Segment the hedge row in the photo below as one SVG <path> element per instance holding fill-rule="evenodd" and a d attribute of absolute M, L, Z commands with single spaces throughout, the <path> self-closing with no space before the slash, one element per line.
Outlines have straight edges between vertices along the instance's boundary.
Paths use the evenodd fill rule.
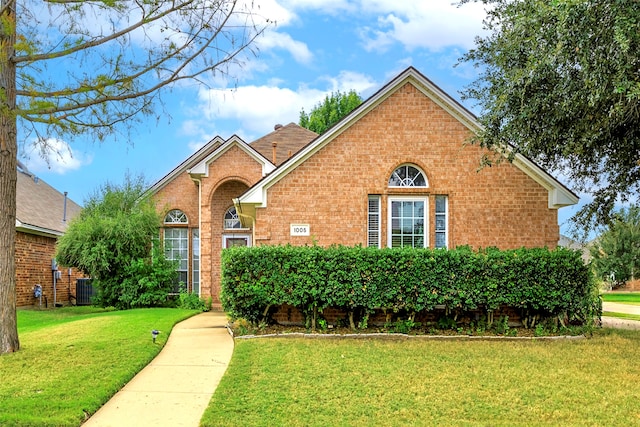
<path fill-rule="evenodd" d="M 350 313 L 358 311 L 369 313 L 379 309 L 416 314 L 442 306 L 453 312 L 463 312 L 481 309 L 490 312 L 504 306 L 519 309 L 524 318 L 546 318 L 555 317 L 580 323 L 588 322 L 601 313 L 601 304 L 589 268 L 584 265 L 579 252 L 561 248 L 555 250 L 537 249 L 500 250 L 491 248 L 477 251 L 464 247 L 453 250 L 407 249 L 385 249 L 337 246 L 331 247 L 261 246 L 249 248 L 232 248 L 224 250 L 222 256 L 222 303 L 225 310 L 233 316 L 256 322 L 267 320 L 269 308 L 286 304 L 298 308 L 308 316 L 329 307 L 345 310 Z"/>

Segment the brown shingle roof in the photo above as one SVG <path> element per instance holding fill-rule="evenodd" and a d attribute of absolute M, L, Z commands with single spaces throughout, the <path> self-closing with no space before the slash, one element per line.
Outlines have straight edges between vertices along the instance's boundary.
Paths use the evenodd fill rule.
<path fill-rule="evenodd" d="M 66 223 L 63 219 L 64 215 L 65 196 L 42 180 L 25 172 L 18 170 L 17 179 L 16 200 L 17 204 L 16 219 L 21 229 L 30 230 L 41 233 L 57 235 L 64 233 L 71 218 L 75 217 L 83 208 L 67 197 L 66 206 Z"/>
<path fill-rule="evenodd" d="M 250 146 L 277 166 L 278 166 L 318 136 L 316 133 L 300 126 L 292 122 L 284 126 L 276 125 L 274 131 L 250 143 Z M 276 160 L 274 163 L 273 154 L 273 142 L 277 142 L 276 153 Z"/>

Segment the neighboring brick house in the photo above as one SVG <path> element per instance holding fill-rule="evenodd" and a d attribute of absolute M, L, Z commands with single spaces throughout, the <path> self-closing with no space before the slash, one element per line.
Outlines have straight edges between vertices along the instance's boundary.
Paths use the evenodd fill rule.
<path fill-rule="evenodd" d="M 17 204 L 16 217 L 16 246 L 15 251 L 16 273 L 16 303 L 18 307 L 38 305 L 53 307 L 55 303 L 69 305 L 71 295 L 75 295 L 75 279 L 83 276 L 75 270 L 58 267 L 59 277 L 55 277 L 52 262 L 55 256 L 57 238 L 65 232 L 69 220 L 80 212 L 81 207 L 66 196 L 32 174 L 25 167 L 19 167 L 17 175 L 16 200 Z M 42 299 L 33 297 L 35 284 L 42 286 Z M 56 284 L 54 291 L 54 279 Z"/>
<path fill-rule="evenodd" d="M 292 123 L 248 144 L 235 135 L 227 140 L 215 138 L 151 188 L 165 217 L 164 237 L 170 257 L 181 260 L 181 277 L 195 291 L 219 304 L 221 248 L 233 245 L 294 244 L 394 246 L 451 247 L 462 245 L 505 248 L 557 246 L 559 238 L 557 209 L 577 203 L 578 197 L 537 165 L 519 154 L 512 162 L 502 162 L 479 170 L 484 149 L 467 143 L 479 125 L 473 115 L 413 68 L 408 68 L 320 137 Z"/>

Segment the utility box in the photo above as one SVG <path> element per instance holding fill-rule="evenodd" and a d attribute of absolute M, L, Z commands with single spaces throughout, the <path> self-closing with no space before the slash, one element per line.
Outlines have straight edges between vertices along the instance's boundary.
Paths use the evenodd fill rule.
<path fill-rule="evenodd" d="M 92 285 L 92 279 L 88 278 L 81 278 L 76 280 L 76 305 L 91 305 L 91 298 L 95 295 L 95 291 Z"/>

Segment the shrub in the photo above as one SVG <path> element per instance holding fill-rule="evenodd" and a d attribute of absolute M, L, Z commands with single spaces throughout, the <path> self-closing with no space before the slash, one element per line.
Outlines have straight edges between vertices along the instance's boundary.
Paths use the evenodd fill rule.
<path fill-rule="evenodd" d="M 555 250 L 539 249 L 522 249 L 502 251 L 494 248 L 474 251 L 467 247 L 452 250 L 410 249 L 384 249 L 336 246 L 330 247 L 259 246 L 261 247 L 224 249 L 222 256 L 222 305 L 232 317 L 241 317 L 253 322 L 267 321 L 272 307 L 286 304 L 300 309 L 313 329 L 319 313 L 329 307 L 347 311 L 352 329 L 356 324 L 356 313 L 360 314 L 360 322 L 367 322 L 368 315 L 377 309 L 392 313 L 406 312 L 411 322 L 417 313 L 433 310 L 438 305 L 444 305 L 453 316 L 467 311 L 481 309 L 490 313 L 503 305 L 518 309 L 526 326 L 533 326 L 538 319 L 557 318 L 562 324 L 590 322 L 601 313 L 601 304 L 589 269 L 583 263 L 579 252 L 561 248 Z"/>
<path fill-rule="evenodd" d="M 187 292 L 186 286 L 181 283 L 180 288 L 180 292 L 178 298 L 178 308 L 193 310 L 198 310 L 203 312 L 210 311 L 212 302 L 211 298 L 203 299 L 198 295 L 194 293 Z"/>

